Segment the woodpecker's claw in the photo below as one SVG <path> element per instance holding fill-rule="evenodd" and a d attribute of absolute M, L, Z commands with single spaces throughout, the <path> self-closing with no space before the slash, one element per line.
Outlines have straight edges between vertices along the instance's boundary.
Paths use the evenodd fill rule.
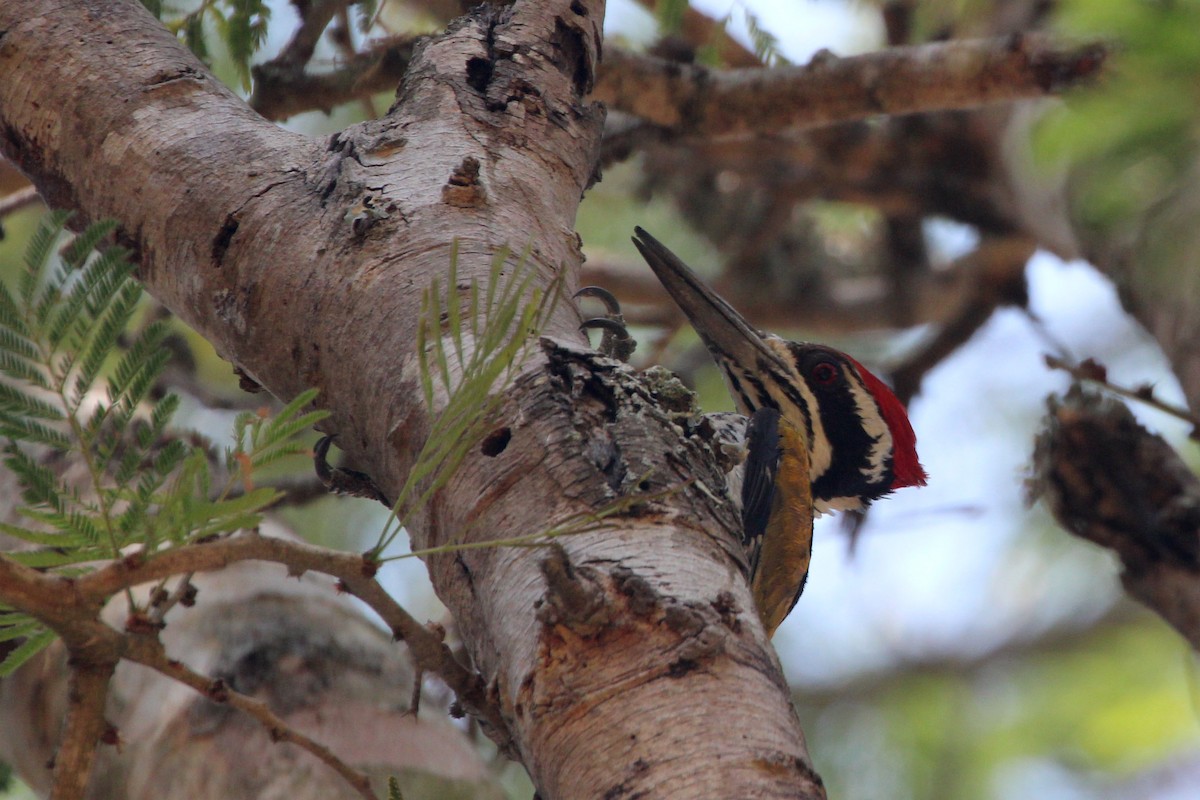
<path fill-rule="evenodd" d="M 592 297 L 600 300 L 605 306 L 608 314 L 610 318 L 621 316 L 621 311 L 619 303 L 616 297 L 608 290 L 598 286 L 585 286 L 578 290 L 573 297 L 577 299 L 585 297 Z"/>
<path fill-rule="evenodd" d="M 614 295 L 606 289 L 594 286 L 588 286 L 580 289 L 573 297 L 592 297 L 600 300 L 606 308 L 606 316 L 587 319 L 580 325 L 580 330 L 598 329 L 603 332 L 598 349 L 607 356 L 626 362 L 636 349 L 637 343 L 629 334 L 618 302 Z"/>
<path fill-rule="evenodd" d="M 393 505 L 368 474 L 358 471 L 330 465 L 327 460 L 327 454 L 335 436 L 327 435 L 318 440 L 313 449 L 315 471 L 319 480 L 329 491 L 338 494 L 343 494 L 375 500 L 388 507 Z"/>

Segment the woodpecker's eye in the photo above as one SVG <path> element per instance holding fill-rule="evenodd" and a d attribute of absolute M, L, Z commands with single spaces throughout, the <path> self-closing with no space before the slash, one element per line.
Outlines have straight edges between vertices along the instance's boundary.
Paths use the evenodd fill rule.
<path fill-rule="evenodd" d="M 821 361 L 810 368 L 809 377 L 816 383 L 822 385 L 831 385 L 836 382 L 839 376 L 839 371 L 836 365 L 828 361 Z"/>

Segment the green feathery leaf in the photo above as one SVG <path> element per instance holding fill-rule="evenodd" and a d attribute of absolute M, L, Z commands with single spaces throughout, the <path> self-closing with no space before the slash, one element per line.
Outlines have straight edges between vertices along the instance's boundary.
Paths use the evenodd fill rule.
<path fill-rule="evenodd" d="M 72 240 L 63 250 L 61 255 L 64 262 L 73 269 L 82 269 L 88 259 L 99 243 L 113 232 L 116 228 L 116 222 L 112 220 L 104 220 L 91 225 Z"/>
<path fill-rule="evenodd" d="M 126 282 L 111 303 L 98 316 L 88 340 L 72 361 L 78 366 L 71 402 L 72 407 L 77 407 L 91 390 L 105 361 L 113 352 L 121 335 L 127 327 L 141 296 L 141 288 L 135 282 Z"/>
<path fill-rule="evenodd" d="M 32 306 L 37 292 L 40 287 L 53 253 L 53 248 L 69 217 L 69 212 L 55 211 L 45 216 L 32 236 L 25 252 L 24 267 L 18 283 L 19 296 L 26 306 Z"/>
<path fill-rule="evenodd" d="M 60 431 L 33 420 L 17 418 L 0 418 L 0 436 L 12 440 L 45 445 L 61 452 L 69 452 L 72 447 L 72 442 L 68 436 Z"/>
<path fill-rule="evenodd" d="M 748 31 L 751 37 L 755 54 L 763 63 L 769 66 L 782 66 L 789 65 L 792 63 L 780 53 L 778 40 L 775 35 L 763 28 L 757 16 L 748 10 L 744 10 L 744 14 Z"/>
<path fill-rule="evenodd" d="M 8 332 L 25 339 L 30 337 L 29 329 L 14 297 L 8 287 L 0 280 L 0 325 Z"/>
<path fill-rule="evenodd" d="M 561 275 L 552 284 L 549 293 L 531 289 L 537 272 L 528 265 L 528 249 L 516 262 L 509 276 L 503 270 L 511 251 L 502 248 L 492 262 L 484 306 L 480 308 L 478 285 L 471 284 L 468 321 L 448 309 L 459 306 L 457 265 L 452 266 L 445 299 L 447 311 L 443 314 L 440 282 L 435 278 L 425 293 L 417 340 L 422 384 L 427 402 L 434 400 L 433 382 L 437 378 L 447 395 L 446 405 L 433 417 L 430 433 L 407 477 L 373 552 L 378 553 L 384 549 L 400 531 L 400 520 L 423 506 L 456 472 L 472 448 L 481 440 L 505 398 L 501 391 L 537 333 L 549 317 L 561 292 Z M 449 334 L 455 343 L 455 369 L 451 368 L 445 340 Z M 472 333 L 470 350 L 465 346 L 464 331 L 469 324 Z"/>
<path fill-rule="evenodd" d="M 9 641 L 18 638 L 22 638 L 34 634 L 42 626 L 37 621 L 29 617 L 24 617 L 22 620 L 13 622 L 0 622 L 0 642 Z"/>
<path fill-rule="evenodd" d="M 6 419 L 11 416 L 25 417 L 50 421 L 62 421 L 66 417 L 59 407 L 40 398 L 25 392 L 13 385 L 8 383 L 0 382 L 0 419 Z"/>
<path fill-rule="evenodd" d="M 22 496 L 25 502 L 31 505 L 44 505 L 61 510 L 61 498 L 62 492 L 56 475 L 51 470 L 10 442 L 4 450 L 3 462 L 16 475 L 21 483 Z"/>
<path fill-rule="evenodd" d="M 0 664 L 0 678 L 8 677 L 17 669 L 31 658 L 36 655 L 56 639 L 56 634 L 46 628 L 42 628 L 32 634 L 20 645 L 9 653 Z"/>

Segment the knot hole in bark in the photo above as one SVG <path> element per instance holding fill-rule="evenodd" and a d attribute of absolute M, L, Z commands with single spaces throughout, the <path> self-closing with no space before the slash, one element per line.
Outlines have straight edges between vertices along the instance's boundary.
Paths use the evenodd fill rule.
<path fill-rule="evenodd" d="M 481 450 L 482 454 L 488 457 L 495 457 L 501 454 L 507 447 L 511 439 L 511 429 L 506 426 L 492 432 L 485 437 L 481 445 Z"/>

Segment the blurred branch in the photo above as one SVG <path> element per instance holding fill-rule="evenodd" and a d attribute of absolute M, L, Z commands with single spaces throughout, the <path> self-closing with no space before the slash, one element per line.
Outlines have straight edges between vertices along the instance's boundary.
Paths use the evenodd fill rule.
<path fill-rule="evenodd" d="M 293 5 L 300 16 L 300 23 L 292 38 L 271 63 L 292 65 L 301 68 L 311 60 L 318 42 L 335 15 L 351 4 L 354 0 L 309 0 L 305 2 L 294 2 Z"/>
<path fill-rule="evenodd" d="M 678 34 L 692 49 L 712 48 L 719 63 L 733 67 L 760 68 L 764 66 L 755 54 L 730 35 L 724 22 L 716 20 L 693 7 L 689 5 L 685 8 Z M 663 0 L 639 0 L 641 5 L 656 15 Z"/>
<path fill-rule="evenodd" d="M 989 320 L 996 309 L 1003 305 L 1025 306 L 1028 300 L 1024 268 L 1036 249 L 1036 243 L 1023 236 L 1015 236 L 984 239 L 976 249 L 959 261 L 971 264 L 970 273 L 973 278 L 951 316 L 929 340 L 890 374 L 897 397 L 907 405 L 918 392 L 925 375 L 970 340 L 977 331 Z"/>
<path fill-rule="evenodd" d="M 1117 603 L 1099 618 L 1085 625 L 1068 622 L 1030 636 L 1017 633 L 994 647 L 969 651 L 924 653 L 899 657 L 894 666 L 884 671 L 870 672 L 830 686 L 794 689 L 793 696 L 797 706 L 825 706 L 853 698 L 858 702 L 868 702 L 872 697 L 903 689 L 907 681 L 931 677 L 939 679 L 970 679 L 990 676 L 1003 662 L 1039 658 L 1054 659 L 1070 653 L 1094 647 L 1094 639 L 1111 636 L 1114 632 L 1144 625 L 1144 612 L 1130 603 Z"/>
<path fill-rule="evenodd" d="M 668 138 L 668 134 L 660 128 L 629 114 L 610 109 L 606 119 L 604 134 L 601 144 L 599 164 L 602 169 L 628 159 L 633 153 L 650 145 L 662 142 Z"/>
<path fill-rule="evenodd" d="M 1106 367 L 1090 358 L 1077 365 L 1057 356 L 1046 355 L 1045 360 L 1048 367 L 1065 371 L 1077 380 L 1092 382 L 1117 395 L 1140 402 L 1179 419 L 1192 425 L 1193 429 L 1190 435 L 1192 439 L 1200 439 L 1200 420 L 1186 409 L 1174 405 L 1158 399 L 1154 394 L 1154 384 L 1145 384 L 1134 389 L 1130 389 L 1113 383 L 1108 379 Z"/>
<path fill-rule="evenodd" d="M 1123 565 L 1122 581 L 1126 591 L 1170 622 L 1195 648 L 1200 651 L 1200 481 L 1164 439 L 1140 426 L 1124 403 L 1082 390 L 1077 383 L 1063 398 L 1051 397 L 1046 424 L 1037 439 L 1034 455 L 1035 474 L 1030 483 L 1030 499 L 1043 498 L 1062 526 L 1069 532 L 1114 551 Z"/>
<path fill-rule="evenodd" d="M 116 666 L 115 648 L 103 648 L 113 651 L 102 658 L 81 659 L 75 647 L 71 649 L 67 713 L 61 742 L 54 758 L 54 784 L 50 796 L 51 800 L 73 800 L 84 797 L 92 773 L 97 746 L 111 729 L 104 717 L 108 688 Z"/>
<path fill-rule="evenodd" d="M 66 579 L 43 574 L 0 558 L 0 600 L 33 613 L 62 634 L 61 619 L 71 620 L 78 611 L 99 604 L 116 593 L 139 584 L 189 572 L 208 572 L 250 559 L 282 563 L 293 576 L 312 571 L 338 578 L 342 588 L 371 607 L 398 639 L 405 641 L 420 669 L 438 676 L 457 694 L 463 705 L 502 736 L 507 729 L 498 710 L 487 696 L 477 674 L 460 664 L 443 642 L 390 597 L 374 578 L 376 566 L 360 555 L 254 533 L 244 533 L 233 537 L 174 548 L 148 558 L 134 555 L 71 580 L 69 592 L 64 590 Z"/>
<path fill-rule="evenodd" d="M 1051 95 L 1096 77 L 1108 53 L 1103 44 L 1063 45 L 1040 33 L 1002 38 L 966 40 L 891 49 L 845 58 L 818 54 L 807 66 L 714 70 L 609 48 L 600 67 L 592 98 L 657 126 L 690 136 L 717 136 L 807 129 L 871 117 L 964 108 Z M 266 118 L 281 119 L 309 110 L 328 110 L 340 104 L 394 88 L 403 75 L 416 43 L 414 37 L 380 39 L 329 73 L 311 74 L 292 58 L 279 57 L 254 68 L 255 89 L 249 103 Z"/>
<path fill-rule="evenodd" d="M 40 201 L 40 196 L 34 186 L 26 186 L 0 198 L 0 220 L 10 214 L 35 204 Z"/>
<path fill-rule="evenodd" d="M 803 329 L 807 334 L 842 335 L 919 324 L 963 327 L 962 318 L 976 319 L 1003 301 L 1018 302 L 1017 288 L 1023 285 L 1024 264 L 1031 252 L 1022 238 L 988 240 L 944 270 L 909 276 L 907 289 L 915 299 L 904 309 L 905 320 L 894 319 L 894 302 L 883 285 L 877 292 L 864 292 L 854 299 L 834 300 L 827 291 L 759 293 L 737 272 L 718 283 L 719 292 L 735 307 L 744 308 L 754 323 L 762 329 Z M 652 274 L 639 266 L 594 257 L 585 263 L 581 276 L 582 283 L 604 286 L 620 298 L 627 321 L 640 325 L 668 325 L 683 318 Z M 917 381 L 932 365 L 902 365 L 898 371 Z M 955 338 L 960 346 L 970 336 L 964 332 Z M 932 344 L 929 356 L 923 356 L 923 363 L 933 357 Z"/>
<path fill-rule="evenodd" d="M 717 136 L 805 129 L 880 115 L 893 115 L 966 108 L 1051 95 L 1096 77 L 1109 51 L 1104 44 L 1064 45 L 1045 35 L 1029 34 L 1001 38 L 966 40 L 887 49 L 865 55 L 841 58 L 819 52 L 807 66 L 764 69 L 712 70 L 614 50 L 607 51 L 592 98 L 688 136 Z"/>
<path fill-rule="evenodd" d="M 253 67 L 254 90 L 248 102 L 256 111 L 267 119 L 281 120 L 303 112 L 318 110 L 328 113 L 337 106 L 356 99 L 365 99 L 378 92 L 394 90 L 407 69 L 418 37 L 396 36 L 372 42 L 363 50 L 347 58 L 336 68 L 328 72 L 316 74 L 306 71 L 303 65 L 277 59 Z"/>

